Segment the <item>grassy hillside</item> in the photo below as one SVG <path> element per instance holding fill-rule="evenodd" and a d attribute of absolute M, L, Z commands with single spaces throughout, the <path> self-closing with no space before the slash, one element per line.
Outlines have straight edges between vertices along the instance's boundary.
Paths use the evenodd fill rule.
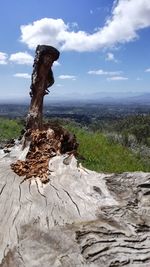
<path fill-rule="evenodd" d="M 17 138 L 20 134 L 21 129 L 23 128 L 23 123 L 22 125 L 21 121 L 17 120 L 12 120 L 8 119 L 0 118 L 0 141 L 7 140 L 14 138 Z"/>
<path fill-rule="evenodd" d="M 146 162 L 139 156 L 134 154 L 127 148 L 118 143 L 112 142 L 103 134 L 99 132 L 94 133 L 85 130 L 75 125 L 70 124 L 64 126 L 70 131 L 75 134 L 79 143 L 79 147 L 78 151 L 79 153 L 79 159 L 82 163 L 86 168 L 100 172 L 114 172 L 119 173 L 129 171 L 141 171 L 150 172 L 150 165 L 148 161 Z M 18 137 L 23 126 L 22 122 L 19 120 L 12 120 L 0 118 L 0 141 Z M 81 158 L 85 158 L 82 161 Z"/>
<path fill-rule="evenodd" d="M 79 143 L 79 153 L 84 159 L 82 162 L 83 166 L 96 171 L 101 172 L 114 172 L 119 173 L 129 171 L 141 171 L 150 172 L 150 164 L 144 162 L 139 156 L 134 154 L 127 148 L 119 144 L 112 142 L 110 142 L 108 138 L 102 134 L 97 132 L 98 133 L 91 133 L 87 131 L 77 127 L 71 126 L 67 126 L 68 129 L 75 134 Z"/>

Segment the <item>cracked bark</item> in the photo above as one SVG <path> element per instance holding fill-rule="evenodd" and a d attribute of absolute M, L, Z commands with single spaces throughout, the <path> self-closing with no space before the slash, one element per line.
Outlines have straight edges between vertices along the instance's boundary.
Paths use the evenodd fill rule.
<path fill-rule="evenodd" d="M 138 267 L 150 267 L 150 195 L 148 194 L 150 173 L 128 173 L 116 175 L 114 174 L 110 175 L 100 174 L 78 167 L 75 158 L 71 157 L 69 164 L 64 164 L 64 159 L 67 159 L 68 155 L 54 157 L 49 163 L 49 167 L 52 171 L 49 182 L 43 185 L 37 177 L 35 180 L 25 180 L 17 176 L 10 168 L 10 163 L 16 160 L 14 153 L 10 154 L 0 159 L 0 197 L 0 267 L 21 267 L 28 266 L 33 267 L 66 266 L 111 267 L 129 266 Z M 18 154 L 18 148 L 16 148 L 16 158 Z"/>

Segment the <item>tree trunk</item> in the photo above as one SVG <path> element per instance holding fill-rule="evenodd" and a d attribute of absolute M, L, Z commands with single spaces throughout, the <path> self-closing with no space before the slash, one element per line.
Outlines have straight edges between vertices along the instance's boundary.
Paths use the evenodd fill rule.
<path fill-rule="evenodd" d="M 31 98 L 31 102 L 28 116 L 27 117 L 26 129 L 42 129 L 43 102 L 45 94 L 48 94 L 48 87 L 52 86 L 54 82 L 54 80 L 53 73 L 51 69 L 53 62 L 57 60 L 59 58 L 59 54 L 58 50 L 53 47 L 49 46 L 42 45 L 38 45 L 36 49 L 35 59 L 34 61 L 32 77 L 31 90 L 30 94 Z"/>

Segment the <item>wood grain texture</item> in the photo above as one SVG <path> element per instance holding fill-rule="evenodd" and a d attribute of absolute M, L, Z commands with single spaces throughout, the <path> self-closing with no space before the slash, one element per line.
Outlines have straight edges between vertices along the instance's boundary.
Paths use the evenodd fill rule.
<path fill-rule="evenodd" d="M 19 159 L 23 159 L 28 150 L 22 151 L 20 145 L 16 145 L 11 149 L 10 153 L 4 153 L 0 150 L 0 267 L 38 267 L 61 266 L 68 267 L 73 266 L 106 267 L 119 266 L 150 267 L 150 174 L 140 172 L 117 174 L 109 174 L 98 173 L 85 169 L 81 166 L 77 166 L 76 160 L 72 155 L 68 160 L 67 155 L 61 156 L 57 156 L 50 160 L 49 167 L 51 171 L 50 180 L 47 184 L 42 184 L 38 178 L 31 180 L 24 181 L 24 177 L 18 177 L 11 169 L 9 165 Z"/>

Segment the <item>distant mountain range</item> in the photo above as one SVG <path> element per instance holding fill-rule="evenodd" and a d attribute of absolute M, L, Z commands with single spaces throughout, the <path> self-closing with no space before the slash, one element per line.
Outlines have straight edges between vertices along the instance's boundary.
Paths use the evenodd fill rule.
<path fill-rule="evenodd" d="M 146 104 L 150 104 L 150 93 L 148 93 L 140 95 L 129 97 L 118 98 L 116 97 L 101 97 L 100 93 L 96 95 L 96 98 L 94 94 L 94 97 L 91 96 L 90 100 L 91 102 L 95 101 L 93 102 L 108 103 L 122 103 L 126 104 L 124 103 Z"/>
<path fill-rule="evenodd" d="M 150 93 L 145 93 L 147 94 L 144 94 L 132 97 L 127 98 L 127 101 L 130 102 L 141 103 L 150 104 Z"/>
<path fill-rule="evenodd" d="M 76 95 L 73 100 L 70 95 L 61 95 L 57 97 L 51 95 L 50 94 L 48 98 L 45 98 L 45 102 L 46 104 L 53 103 L 66 103 L 64 102 L 70 103 L 68 102 L 84 103 L 88 102 L 89 103 L 114 103 L 132 104 L 130 103 L 139 104 L 149 104 L 150 106 L 150 93 L 147 93 L 140 95 L 128 97 L 116 97 L 118 96 L 112 97 L 102 97 L 101 91 L 97 93 L 84 95 Z M 6 99 L 0 100 L 0 104 L 29 104 L 30 102 L 30 98 L 28 97 L 24 98 L 14 99 Z"/>

